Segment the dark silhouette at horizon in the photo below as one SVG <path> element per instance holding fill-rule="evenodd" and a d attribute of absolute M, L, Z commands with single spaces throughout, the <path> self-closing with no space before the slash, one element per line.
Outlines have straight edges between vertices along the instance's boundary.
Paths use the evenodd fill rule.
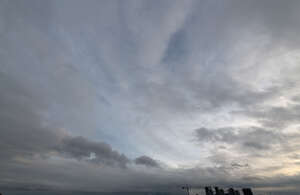
<path fill-rule="evenodd" d="M 239 195 L 241 194 L 240 191 L 233 188 L 229 188 L 226 193 L 225 193 L 224 189 L 220 188 L 216 186 L 214 188 L 215 190 L 213 191 L 212 187 L 208 186 L 207 187 L 206 185 L 205 190 L 206 195 Z M 244 188 L 242 189 L 243 195 L 253 195 L 251 188 Z"/>

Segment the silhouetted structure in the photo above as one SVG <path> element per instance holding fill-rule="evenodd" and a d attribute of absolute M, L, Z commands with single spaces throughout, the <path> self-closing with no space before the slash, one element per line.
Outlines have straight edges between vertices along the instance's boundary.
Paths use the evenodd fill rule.
<path fill-rule="evenodd" d="M 215 187 L 215 195 L 221 195 L 220 192 L 219 188 L 217 187 Z"/>
<path fill-rule="evenodd" d="M 240 191 L 238 190 L 233 189 L 235 188 L 230 188 L 226 191 L 228 192 L 226 194 L 223 189 L 216 186 L 214 187 L 214 191 L 211 186 L 206 186 L 205 189 L 206 195 L 241 195 Z M 251 188 L 243 188 L 242 190 L 244 195 L 253 195 Z M 214 192 L 215 190 L 215 194 Z"/>
<path fill-rule="evenodd" d="M 190 195 L 190 188 L 187 184 L 186 186 L 183 186 L 182 189 L 187 191 L 187 194 Z"/>
<path fill-rule="evenodd" d="M 229 188 L 228 191 L 228 195 L 235 195 L 235 190 L 233 188 Z"/>
<path fill-rule="evenodd" d="M 205 188 L 206 195 L 214 195 L 211 187 L 208 186 L 206 187 Z"/>
<path fill-rule="evenodd" d="M 237 190 L 235 190 L 234 194 L 236 195 L 240 195 L 240 192 Z"/>
<path fill-rule="evenodd" d="M 249 188 L 243 188 L 242 190 L 244 195 L 253 195 L 252 190 Z"/>
<path fill-rule="evenodd" d="M 225 193 L 223 189 L 220 189 L 219 191 L 220 195 L 225 195 Z"/>

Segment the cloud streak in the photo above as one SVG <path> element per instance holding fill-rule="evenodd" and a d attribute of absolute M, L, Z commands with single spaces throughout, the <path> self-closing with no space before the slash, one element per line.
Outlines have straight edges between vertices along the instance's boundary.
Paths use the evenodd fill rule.
<path fill-rule="evenodd" d="M 200 187 L 207 183 L 241 186 L 245 185 L 280 190 L 288 188 L 299 192 L 299 114 L 299 73 L 299 16 L 300 3 L 296 0 L 284 1 L 277 0 L 251 1 L 168 1 L 159 2 L 130 0 L 126 3 L 121 1 L 60 1 L 42 2 L 34 0 L 15 2 L 2 0 L 0 4 L 0 170 L 0 186 L 12 188 L 38 188 L 105 191 L 174 189 L 185 182 Z"/>

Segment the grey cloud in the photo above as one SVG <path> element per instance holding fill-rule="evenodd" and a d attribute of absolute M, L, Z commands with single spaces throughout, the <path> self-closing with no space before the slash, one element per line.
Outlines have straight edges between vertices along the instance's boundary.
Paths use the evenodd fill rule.
<path fill-rule="evenodd" d="M 34 94 L 12 78 L 5 74 L 0 73 L 0 108 L 1 106 L 0 115 L 1 130 L 0 133 L 0 157 L 4 159 L 9 159 L 17 155 L 27 155 L 31 156 L 35 154 L 46 154 L 49 149 L 57 144 L 60 136 L 59 131 L 51 129 L 42 123 L 39 113 L 46 103 L 37 99 L 37 94 Z"/>
<path fill-rule="evenodd" d="M 198 141 L 218 141 L 228 143 L 236 141 L 236 136 L 232 130 L 231 128 L 224 128 L 215 130 L 211 130 L 203 127 L 200 128 L 195 130 Z"/>
<path fill-rule="evenodd" d="M 117 165 L 118 166 L 125 167 L 129 160 L 125 155 L 113 150 L 109 144 L 102 142 L 94 142 L 82 137 L 74 137 L 67 135 L 65 131 L 60 129 L 56 129 L 52 127 L 47 126 L 43 118 L 39 115 L 41 111 L 47 104 L 38 100 L 35 93 L 31 91 L 11 77 L 1 72 L 0 77 L 0 91 L 3 91 L 0 95 L 0 104 L 1 108 L 0 113 L 0 121 L 1 125 L 0 138 L 0 153 L 1 163 L 4 163 L 18 157 L 24 158 L 33 157 L 36 155 L 49 156 L 51 152 L 55 151 L 75 159 L 85 159 L 91 162 L 113 166 Z"/>
<path fill-rule="evenodd" d="M 121 154 L 117 151 L 113 150 L 109 144 L 101 142 L 95 142 L 85 139 L 87 138 L 81 137 L 66 137 L 62 139 L 62 141 L 61 145 L 57 147 L 57 150 L 61 153 L 73 158 L 79 159 L 80 160 L 84 159 L 91 162 L 108 165 L 113 166 L 117 165 L 122 167 L 126 167 L 126 164 L 129 163 L 129 159 L 123 154 Z"/>
<path fill-rule="evenodd" d="M 223 143 L 228 144 L 233 146 L 237 144 L 237 147 L 243 147 L 237 149 L 256 150 L 266 150 L 271 149 L 272 145 L 280 144 L 285 141 L 284 139 L 284 135 L 278 132 L 270 130 L 267 130 L 255 127 L 243 128 L 234 128 L 229 127 L 225 128 L 214 129 L 200 128 L 195 130 L 198 143 L 204 143 L 209 142 L 213 144 Z"/>
<path fill-rule="evenodd" d="M 130 172 L 123 168 L 132 161 L 123 154 L 115 150 L 107 143 L 92 141 L 86 138 L 78 136 L 72 136 L 63 130 L 48 126 L 42 114 L 42 110 L 47 107 L 47 103 L 39 99 L 37 94 L 12 77 L 4 73 L 0 73 L 0 107 L 1 105 L 0 116 L 1 129 L 0 134 L 0 170 L 1 174 L 0 183 L 1 189 L 70 189 L 85 190 L 89 188 L 97 190 L 103 188 L 111 190 L 122 189 L 134 189 L 123 182 L 130 177 L 134 178 L 143 177 L 136 175 L 133 170 Z M 119 175 L 120 177 L 117 182 L 120 186 L 116 189 L 114 175 Z M 112 179 L 105 182 L 102 177 L 105 175 Z M 58 161 L 53 161 L 50 159 L 60 157 Z M 85 169 L 82 171 L 77 171 L 81 168 Z M 149 163 L 147 160 L 152 159 L 149 157 L 145 160 Z M 102 181 L 100 187 L 98 181 Z M 91 174 L 94 181 L 90 178 Z M 101 176 L 97 175 L 98 171 Z M 67 179 L 70 183 L 66 183 Z"/>
<path fill-rule="evenodd" d="M 289 126 L 289 125 L 296 124 L 299 122 L 300 114 L 300 105 L 296 104 L 290 104 L 286 107 L 266 107 L 262 109 L 257 109 L 253 111 L 249 109 L 249 111 L 245 113 L 251 117 L 258 119 L 259 122 L 266 127 L 277 129 L 282 129 Z"/>
<path fill-rule="evenodd" d="M 288 157 L 292 159 L 300 160 L 300 155 L 298 154 L 292 154 Z"/>
<path fill-rule="evenodd" d="M 268 1 L 248 1 L 244 2 L 232 1 L 223 4 L 212 0 L 208 3 L 199 3 L 198 7 L 195 5 L 197 12 L 193 13 L 191 19 L 188 18 L 184 28 L 180 29 L 179 33 L 174 34 L 170 42 L 170 51 L 167 50 L 166 56 L 172 56 L 172 52 L 183 49 L 183 55 L 184 59 L 176 60 L 168 65 L 172 67 L 174 74 L 179 78 L 177 84 L 183 85 L 182 89 L 188 89 L 186 93 L 195 98 L 195 102 L 196 106 L 203 107 L 207 106 L 218 107 L 233 103 L 238 103 L 243 107 L 259 103 L 273 96 L 279 92 L 276 88 L 271 88 L 266 92 L 251 91 L 249 87 L 236 82 L 232 77 L 232 72 L 227 71 L 232 67 L 236 65 L 226 59 L 227 52 L 231 52 L 227 45 L 236 45 L 239 35 L 243 36 L 243 28 L 248 32 L 258 35 L 261 28 L 266 28 L 264 32 L 276 40 L 270 44 L 277 44 L 279 39 L 288 39 L 289 44 L 293 44 L 296 40 L 300 39 L 296 36 L 284 36 L 281 34 L 296 32 L 299 30 L 293 29 L 300 25 L 297 19 L 298 13 L 295 8 L 300 6 L 298 1 L 291 1 L 288 5 L 284 2 L 280 1 L 275 1 L 271 3 Z M 195 58 L 195 56 L 199 56 L 192 65 L 188 63 L 188 58 Z M 211 9 L 216 9 L 218 14 L 210 12 Z M 201 34 L 201 36 L 188 36 L 191 34 Z M 195 26 L 195 22 L 198 28 L 189 28 L 190 26 Z M 287 28 L 281 28 L 281 23 Z M 214 18 L 214 22 L 211 22 L 210 18 Z M 227 22 L 222 21 L 227 17 Z M 173 44 L 176 39 L 178 44 Z M 206 52 L 202 52 L 196 53 L 197 50 Z M 186 66 L 182 66 L 183 61 Z M 175 61 L 179 61 L 178 65 Z"/>
<path fill-rule="evenodd" d="M 238 162 L 234 162 L 230 164 L 232 165 L 231 166 L 235 168 L 242 168 L 249 167 L 249 164 L 248 163 L 244 164 L 236 163 Z"/>
<path fill-rule="evenodd" d="M 159 163 L 155 160 L 147 156 L 141 156 L 137 158 L 133 161 L 137 164 L 140 165 L 144 165 L 150 167 L 160 167 Z"/>
<path fill-rule="evenodd" d="M 162 186 L 175 186 L 187 181 L 197 186 L 201 182 L 243 185 L 274 186 L 281 184 L 285 186 L 297 186 L 300 176 L 290 177 L 286 176 L 258 179 L 253 175 L 256 171 L 244 175 L 243 180 L 231 173 L 230 168 L 239 169 L 252 168 L 226 154 L 219 154 L 209 151 L 213 164 L 207 168 L 167 170 L 147 169 L 137 170 L 134 163 L 155 167 L 160 162 L 145 156 L 132 160 L 127 156 L 136 156 L 136 151 L 148 153 L 155 152 L 172 159 L 185 158 L 177 155 L 182 150 L 194 155 L 193 148 L 183 149 L 188 144 L 184 137 L 177 137 L 177 132 L 168 132 L 174 121 L 188 118 L 183 126 L 194 126 L 194 120 L 206 123 L 202 116 L 207 115 L 218 126 L 222 126 L 217 114 L 224 111 L 233 117 L 242 115 L 260 123 L 263 127 L 241 127 L 212 129 L 204 128 L 196 130 L 197 141 L 205 145 L 223 147 L 222 151 L 230 150 L 236 155 L 244 154 L 265 156 L 266 152 L 275 153 L 278 148 L 296 152 L 299 146 L 288 145 L 289 140 L 298 141 L 298 135 L 284 135 L 281 129 L 299 123 L 299 105 L 284 107 L 269 107 L 264 104 L 280 95 L 290 95 L 284 90 L 298 88 L 299 69 L 284 64 L 282 69 L 275 63 L 268 67 L 269 60 L 281 55 L 296 55 L 287 57 L 298 65 L 296 52 L 299 47 L 299 1 L 264 0 L 244 1 L 163 1 L 131 1 L 124 3 L 120 1 L 27 1 L 22 2 L 3 0 L 0 4 L 0 154 L 1 185 L 42 186 L 75 189 L 116 190 L 115 184 L 121 189 L 157 189 Z M 162 139 L 162 135 L 172 135 L 171 139 Z M 72 131 L 70 135 L 66 135 L 62 128 Z M 226 109 L 238 109 L 232 113 Z M 174 148 L 172 143 L 179 141 Z M 206 157 L 199 156 L 199 161 Z M 294 97 L 296 103 L 300 98 Z M 93 141 L 88 138 L 93 136 Z"/>
<path fill-rule="evenodd" d="M 160 42 L 169 44 L 165 52 L 165 58 L 176 54 L 177 50 L 184 49 L 188 59 L 194 49 L 187 45 L 190 41 L 185 37 L 190 36 L 189 32 L 203 35 L 198 37 L 193 37 L 192 41 L 201 47 L 195 51 L 210 48 L 204 53 L 199 52 L 199 62 L 190 62 L 186 59 L 181 60 L 179 64 L 168 61 L 166 67 L 158 68 L 141 68 L 139 60 L 133 58 L 135 51 L 142 51 L 144 36 L 150 36 L 143 30 L 143 26 L 132 13 L 141 13 L 155 5 L 146 2 L 134 4 L 135 10 L 130 13 L 117 3 L 107 4 L 100 6 L 92 1 L 83 5 L 79 1 L 67 12 L 63 12 L 68 3 L 61 3 L 61 8 L 56 10 L 56 1 L 47 6 L 42 6 L 38 3 L 35 8 L 25 4 L 20 5 L 27 21 L 40 28 L 40 24 L 49 23 L 55 28 L 64 27 L 64 33 L 57 32 L 57 36 L 62 40 L 66 34 L 69 41 L 65 47 L 72 46 L 72 40 L 79 43 L 88 54 L 77 61 L 88 58 L 89 67 L 111 83 L 104 81 L 93 81 L 97 84 L 102 83 L 120 92 L 124 92 L 120 85 L 125 82 L 128 87 L 126 95 L 134 94 L 136 98 L 132 97 L 132 107 L 142 108 L 149 112 L 155 112 L 162 109 L 166 113 L 173 109 L 177 113 L 195 112 L 200 109 L 217 108 L 235 103 L 245 106 L 255 104 L 277 93 L 273 90 L 265 92 L 254 91 L 232 79 L 227 67 L 231 67 L 231 61 L 226 60 L 226 55 L 218 55 L 225 50 L 219 45 L 235 44 L 231 39 L 228 43 L 223 43 L 224 36 L 228 38 L 222 27 L 229 23 L 222 24 L 223 18 L 229 18 L 230 27 L 234 27 L 238 34 L 240 28 L 245 28 L 249 19 L 257 21 L 251 16 L 253 12 L 249 11 L 249 7 L 255 9 L 259 14 L 255 15 L 268 21 L 267 23 L 276 23 L 273 19 L 278 17 L 270 8 L 263 10 L 265 3 L 257 2 L 247 2 L 243 3 L 232 1 L 227 5 L 219 6 L 217 2 L 200 3 L 195 5 L 196 12 L 186 16 L 182 27 L 175 33 L 170 33 L 171 38 Z M 108 14 L 112 17 L 109 28 L 112 32 L 103 30 L 106 24 L 102 19 L 98 22 L 94 19 L 107 17 L 91 17 L 98 15 L 95 13 Z M 283 14 L 287 8 L 284 3 L 277 1 L 269 5 L 285 17 L 284 22 L 290 17 Z M 75 21 L 85 26 L 91 27 L 91 31 L 86 31 L 79 35 L 69 29 L 76 28 Z M 76 6 L 84 7 L 84 11 L 88 12 L 88 21 L 83 20 L 76 11 Z M 43 17 L 34 17 L 30 13 L 40 13 L 35 11 L 39 4 L 41 8 L 50 7 L 44 12 Z M 147 12 L 148 18 L 147 22 L 159 25 L 158 17 L 153 17 L 152 12 Z M 129 23 L 124 35 L 120 34 L 121 21 Z M 217 17 L 213 23 L 219 23 L 221 29 L 215 30 L 215 26 L 205 20 Z M 218 15 L 213 14 L 203 7 L 217 8 Z M 107 10 L 120 10 L 116 16 L 107 13 L 105 6 L 107 6 Z M 200 30 L 194 27 L 195 18 L 199 18 Z M 73 49 L 74 55 L 84 55 L 80 50 Z M 114 53 L 108 53 L 105 44 L 109 44 Z M 128 77 L 134 69 L 136 74 L 134 77 Z M 158 7 L 168 8 L 167 2 Z M 97 34 L 103 35 L 107 39 L 101 39 Z M 130 65 L 120 65 L 128 60 Z M 128 52 L 127 48 L 134 48 L 132 52 Z M 68 51 L 63 51 L 64 55 L 70 55 Z M 240 13 L 246 14 L 242 17 L 236 15 Z M 162 80 L 157 83 L 153 77 Z M 159 12 L 162 18 L 168 17 L 163 14 Z M 75 63 L 71 66 L 82 68 Z M 198 9 L 203 13 L 198 16 Z M 234 12 L 230 11 L 231 7 L 234 7 Z M 77 40 L 83 36 L 85 40 Z M 45 44 L 49 44 L 48 42 L 40 40 Z M 297 5 L 297 1 L 290 3 Z M 92 74 L 88 77 L 96 78 Z M 104 10 L 99 13 L 97 9 Z M 58 47 L 55 43 L 52 47 Z M 126 40 L 120 39 L 124 36 Z M 186 66 L 181 66 L 182 62 Z M 123 17 L 124 21 L 119 18 Z"/>
<path fill-rule="evenodd" d="M 300 95 L 295 95 L 297 96 L 292 97 L 292 100 L 297 103 L 300 103 Z"/>

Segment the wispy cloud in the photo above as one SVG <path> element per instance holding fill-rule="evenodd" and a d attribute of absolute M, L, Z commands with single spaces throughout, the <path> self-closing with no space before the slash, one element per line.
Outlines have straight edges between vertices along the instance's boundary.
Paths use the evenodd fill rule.
<path fill-rule="evenodd" d="M 169 188 L 188 182 L 196 186 L 206 183 L 245 185 L 270 188 L 278 186 L 293 188 L 296 192 L 299 181 L 299 113 L 300 93 L 298 87 L 300 83 L 299 50 L 299 12 L 300 4 L 297 0 L 285 1 L 276 0 L 256 1 L 140 1 L 55 1 L 46 2 L 31 0 L 22 3 L 2 0 L 0 4 L 0 154 L 1 186 L 20 187 L 42 186 L 46 188 L 109 190 L 120 190 Z"/>

